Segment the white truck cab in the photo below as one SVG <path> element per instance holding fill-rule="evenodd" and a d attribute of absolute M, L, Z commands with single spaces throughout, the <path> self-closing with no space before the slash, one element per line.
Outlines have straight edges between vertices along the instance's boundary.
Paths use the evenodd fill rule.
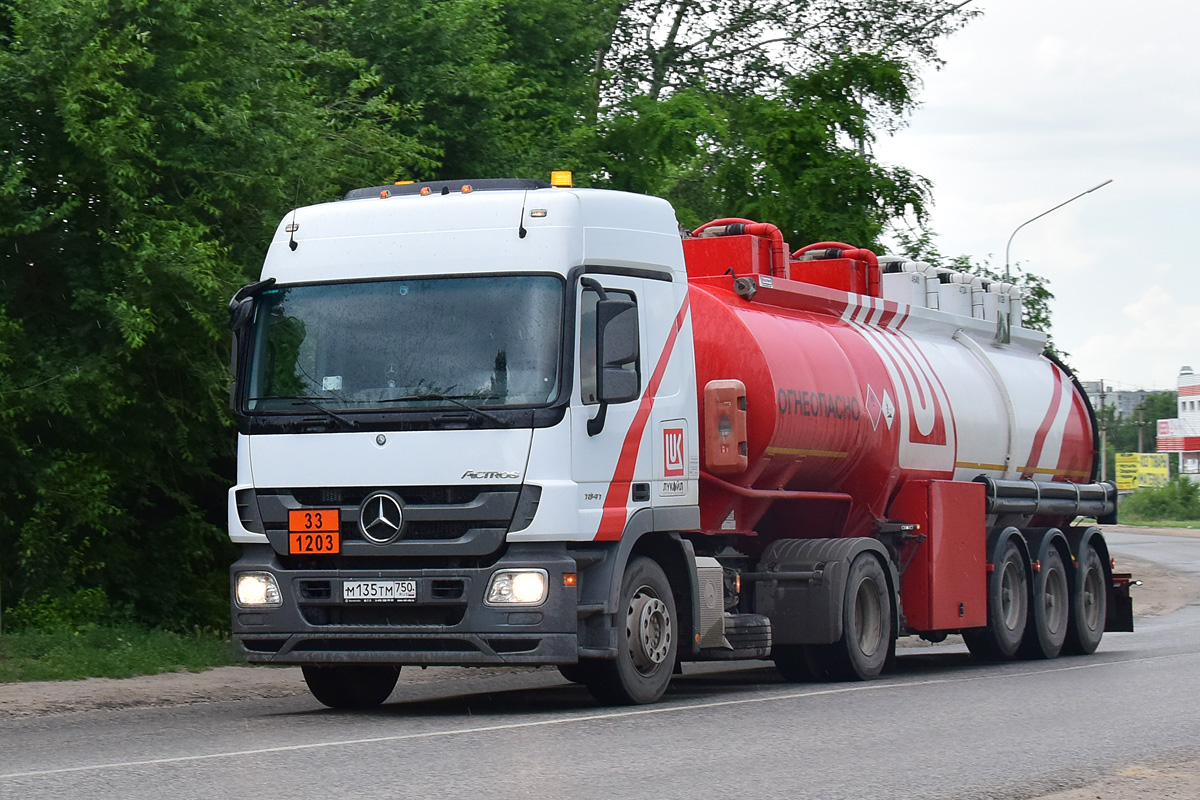
<path fill-rule="evenodd" d="M 233 405 L 238 421 L 238 476 L 229 494 L 229 537 L 245 549 L 233 569 L 233 633 L 250 661 L 303 664 L 315 695 L 332 705 L 371 705 L 386 697 L 402 664 L 577 664 L 581 658 L 611 664 L 626 621 L 616 613 L 631 548 L 644 535 L 698 527 L 697 395 L 682 245 L 673 209 L 661 199 L 616 192 L 554 187 L 526 179 L 396 185 L 357 190 L 341 201 L 296 209 L 276 229 L 259 281 L 241 290 L 231 304 L 235 340 Z M 675 650 L 656 645 L 649 646 L 650 672 L 670 674 Z M 686 563 L 690 549 L 675 536 L 673 558 Z"/>

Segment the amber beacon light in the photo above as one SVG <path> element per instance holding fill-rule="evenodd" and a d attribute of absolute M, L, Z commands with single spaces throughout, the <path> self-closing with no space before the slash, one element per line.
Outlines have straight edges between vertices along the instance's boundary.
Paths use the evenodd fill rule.
<path fill-rule="evenodd" d="M 571 188 L 573 185 L 573 172 L 564 170 L 552 171 L 550 181 L 552 186 L 559 188 Z"/>

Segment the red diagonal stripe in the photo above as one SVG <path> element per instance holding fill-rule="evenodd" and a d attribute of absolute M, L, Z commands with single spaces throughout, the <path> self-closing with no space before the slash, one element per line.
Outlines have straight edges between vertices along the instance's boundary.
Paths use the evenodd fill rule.
<path fill-rule="evenodd" d="M 625 437 L 617 464 L 604 501 L 604 509 L 595 540 L 618 540 L 622 535 L 628 512 L 627 503 L 644 429 L 648 421 L 655 397 L 671 355 L 679 332 L 682 328 L 689 309 L 689 297 L 685 295 L 682 305 L 669 332 L 662 352 L 641 400 L 633 421 Z"/>
<path fill-rule="evenodd" d="M 1063 390 L 1062 374 L 1057 367 L 1051 366 L 1054 379 L 1053 392 L 1049 407 L 1035 436 L 1029 459 L 1025 468 L 1023 477 L 1028 478 L 1032 476 L 1040 460 L 1045 441 L 1057 413 Z"/>

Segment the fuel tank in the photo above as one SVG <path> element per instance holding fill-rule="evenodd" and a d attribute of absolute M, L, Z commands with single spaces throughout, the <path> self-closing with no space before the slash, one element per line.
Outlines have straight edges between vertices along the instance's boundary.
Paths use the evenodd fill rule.
<path fill-rule="evenodd" d="M 706 425 L 701 437 L 701 525 L 704 530 L 745 531 L 792 525 L 805 527 L 782 535 L 868 535 L 907 481 L 929 479 L 971 481 L 979 478 L 1085 483 L 1092 480 L 1096 453 L 1093 416 L 1085 396 L 1062 367 L 1043 355 L 1045 335 L 1016 326 L 1006 335 L 998 334 L 998 320 L 968 316 L 831 287 L 828 276 L 856 266 L 793 261 L 781 268 L 753 255 L 759 249 L 747 240 L 744 258 L 735 243 L 719 240 L 719 254 L 703 239 L 684 241 L 688 261 L 698 389 Z M 781 498 L 801 504 L 786 515 L 771 514 Z M 810 272 L 826 285 L 797 280 Z"/>

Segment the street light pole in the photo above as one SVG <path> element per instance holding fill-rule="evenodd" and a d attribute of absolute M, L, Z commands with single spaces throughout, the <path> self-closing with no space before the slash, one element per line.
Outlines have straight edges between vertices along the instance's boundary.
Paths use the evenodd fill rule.
<path fill-rule="evenodd" d="M 1037 220 L 1087 194 L 1095 191 L 1111 183 L 1113 179 L 1109 179 L 1078 194 L 1069 199 L 1030 219 L 1020 225 L 1012 232 L 1006 245 L 1005 258 L 1005 283 L 1011 282 L 1010 277 L 1010 264 L 1009 255 L 1011 243 L 1017 232 L 1030 223 Z"/>

